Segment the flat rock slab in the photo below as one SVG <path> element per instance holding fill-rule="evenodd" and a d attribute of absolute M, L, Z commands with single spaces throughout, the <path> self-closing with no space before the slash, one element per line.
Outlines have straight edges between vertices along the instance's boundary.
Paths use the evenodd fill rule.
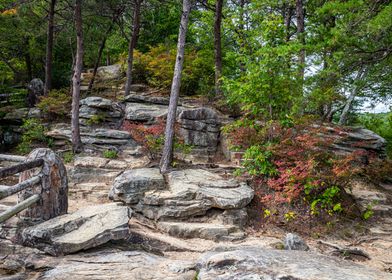
<path fill-rule="evenodd" d="M 74 279 L 93 280 L 106 279 L 127 280 L 131 279 L 144 280 L 159 280 L 163 279 L 178 280 L 194 280 L 198 276 L 193 263 L 184 261 L 173 260 L 138 251 L 114 252 L 106 252 L 104 251 L 91 254 L 87 254 L 75 256 L 69 256 L 53 269 L 45 272 L 39 279 L 64 280 Z"/>
<path fill-rule="evenodd" d="M 68 214 L 60 216 L 40 224 L 25 229 L 22 233 L 22 242 L 27 245 L 40 249 L 52 255 L 64 255 L 95 247 L 103 244 L 111 240 L 116 240 L 126 238 L 129 232 L 128 223 L 131 215 L 131 211 L 128 207 L 119 205 L 114 203 L 106 204 L 87 207 L 79 210 L 72 214 Z"/>
<path fill-rule="evenodd" d="M 392 279 L 392 275 L 351 262 L 338 259 L 317 254 L 300 251 L 292 251 L 272 250 L 259 247 L 244 248 L 221 252 L 209 252 L 200 258 L 198 265 L 200 269 L 197 279 L 207 280 L 240 279 L 260 279 L 271 280 L 275 279 L 298 280 L 370 280 L 388 280 Z"/>
<path fill-rule="evenodd" d="M 144 95 L 136 93 L 132 93 L 128 95 L 124 98 L 125 103 L 126 102 L 141 103 L 146 103 L 162 105 L 169 105 L 169 99 L 168 97 L 158 96 Z"/>
<path fill-rule="evenodd" d="M 158 168 L 141 168 L 139 169 L 127 170 L 115 179 L 113 186 L 109 194 L 110 198 L 115 201 L 122 201 L 128 204 L 132 204 L 137 203 L 143 197 L 144 193 L 150 190 L 157 190 L 165 188 L 165 181 Z"/>
<path fill-rule="evenodd" d="M 133 103 L 126 103 L 125 116 L 126 119 L 132 121 L 138 121 L 151 123 L 156 121 L 159 118 L 165 118 L 167 114 L 168 110 L 168 106 L 166 105 L 149 104 Z"/>
<path fill-rule="evenodd" d="M 172 236 L 183 238 L 200 238 L 210 240 L 222 240 L 222 238 L 228 239 L 231 234 L 232 240 L 237 239 L 244 237 L 244 234 L 236 226 L 230 225 L 226 225 L 214 223 L 198 223 L 176 222 L 158 222 L 158 227 L 165 232 Z"/>

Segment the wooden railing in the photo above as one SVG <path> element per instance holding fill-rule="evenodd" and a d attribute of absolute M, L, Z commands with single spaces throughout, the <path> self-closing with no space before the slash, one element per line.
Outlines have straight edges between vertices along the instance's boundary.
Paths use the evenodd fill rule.
<path fill-rule="evenodd" d="M 67 196 L 68 190 L 67 177 L 65 168 L 60 158 L 52 151 L 48 149 L 35 149 L 27 158 L 8 155 L 0 155 L 0 160 L 15 161 L 24 161 L 15 165 L 0 169 L 0 179 L 19 173 L 19 183 L 12 186 L 0 186 L 0 200 L 18 193 L 18 203 L 0 214 L 0 224 L 21 212 L 24 211 L 23 219 L 27 219 L 34 222 L 37 222 L 50 219 L 67 212 L 68 204 L 68 200 Z"/>

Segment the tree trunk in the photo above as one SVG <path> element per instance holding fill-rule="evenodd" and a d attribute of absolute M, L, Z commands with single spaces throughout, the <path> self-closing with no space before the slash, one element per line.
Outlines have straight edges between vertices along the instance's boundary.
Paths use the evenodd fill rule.
<path fill-rule="evenodd" d="M 125 96 L 129 95 L 132 82 L 133 59 L 133 54 L 136 47 L 140 29 L 140 15 L 141 5 L 143 0 L 134 0 L 134 4 L 133 23 L 133 28 L 131 40 L 129 42 L 128 57 L 127 64 L 128 64 L 126 76 L 127 76 L 125 90 Z"/>
<path fill-rule="evenodd" d="M 305 47 L 304 49 L 305 41 L 305 26 L 304 13 L 303 0 L 296 0 L 296 5 L 297 27 L 297 33 L 298 39 L 302 46 L 302 47 L 299 54 L 299 71 L 300 91 L 302 95 L 303 89 L 304 72 L 305 68 Z"/>
<path fill-rule="evenodd" d="M 54 16 L 55 10 L 56 0 L 51 0 L 49 9 L 48 18 L 47 42 L 46 49 L 45 71 L 45 76 L 44 95 L 47 96 L 52 87 L 52 60 L 54 33 Z"/>
<path fill-rule="evenodd" d="M 32 66 L 30 53 L 29 48 L 29 41 L 30 40 L 26 39 L 26 51 L 24 55 L 26 66 L 28 80 L 29 82 L 33 79 Z"/>
<path fill-rule="evenodd" d="M 186 35 L 188 27 L 189 16 L 191 8 L 191 0 L 183 0 L 183 8 L 180 25 L 177 49 L 177 53 L 173 78 L 171 90 L 170 101 L 168 111 L 165 133 L 165 141 L 162 156 L 160 163 L 160 167 L 161 173 L 167 173 L 170 167 L 172 161 L 173 155 L 174 130 L 176 117 L 177 106 L 179 95 L 184 58 Z"/>
<path fill-rule="evenodd" d="M 222 74 L 222 57 L 221 34 L 222 13 L 223 5 L 223 0 L 217 0 L 216 2 L 215 13 L 214 36 L 214 40 L 215 62 L 215 93 L 216 97 L 221 96 L 222 93 L 221 88 L 221 81 L 220 81 Z"/>
<path fill-rule="evenodd" d="M 72 119 L 71 123 L 72 129 L 72 144 L 74 152 L 80 152 L 82 145 L 80 134 L 79 123 L 79 110 L 80 88 L 80 83 L 81 75 L 83 64 L 83 38 L 82 19 L 82 15 L 81 10 L 82 0 L 75 0 L 75 26 L 77 38 L 77 44 L 76 57 L 73 77 L 72 80 L 72 86 L 73 90 L 72 97 Z"/>
<path fill-rule="evenodd" d="M 291 38 L 290 27 L 291 29 L 291 21 L 293 14 L 293 9 L 292 5 L 290 1 L 288 1 L 284 6 L 284 20 L 286 32 L 286 42 L 289 42 Z"/>
<path fill-rule="evenodd" d="M 360 84 L 357 84 L 350 94 L 346 102 L 339 120 L 338 124 L 341 125 L 345 125 L 347 124 L 348 116 L 355 98 L 358 94 L 359 92 L 362 88 L 361 84 L 361 80 L 363 79 L 366 74 L 366 70 L 365 72 L 362 67 L 358 72 L 355 81 Z"/>
<path fill-rule="evenodd" d="M 245 47 L 245 35 L 244 37 L 245 28 L 244 23 L 241 21 L 240 21 L 239 25 L 240 39 L 241 40 L 240 47 L 240 51 L 243 52 Z M 244 15 L 245 1 L 247 0 L 240 0 L 239 4 L 240 6 L 240 17 L 242 21 L 243 19 L 244 21 L 245 13 Z M 243 74 L 245 71 L 245 64 L 242 60 L 240 63 L 240 70 Z"/>
<path fill-rule="evenodd" d="M 91 92 L 93 85 L 94 84 L 98 69 L 99 66 L 102 58 L 102 54 L 105 47 L 107 38 L 112 30 L 113 26 L 113 24 L 111 24 L 102 41 L 98 52 L 98 56 L 94 66 L 92 78 L 91 79 L 88 86 L 88 92 Z"/>

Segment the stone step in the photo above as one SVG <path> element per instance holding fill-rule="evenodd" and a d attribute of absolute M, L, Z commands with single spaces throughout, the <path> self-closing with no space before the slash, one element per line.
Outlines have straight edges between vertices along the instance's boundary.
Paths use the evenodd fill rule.
<path fill-rule="evenodd" d="M 93 182 L 91 183 L 85 183 L 75 184 L 69 187 L 69 195 L 70 199 L 77 200 L 83 200 L 90 203 L 98 203 L 109 202 L 108 195 L 111 185 L 107 183 L 99 183 Z"/>
<path fill-rule="evenodd" d="M 189 238 L 197 238 L 218 241 L 231 241 L 243 239 L 245 235 L 238 227 L 231 225 L 226 225 L 215 223 L 200 223 L 178 222 L 159 222 L 157 225 L 159 229 L 168 234 L 176 237 L 188 239 Z"/>

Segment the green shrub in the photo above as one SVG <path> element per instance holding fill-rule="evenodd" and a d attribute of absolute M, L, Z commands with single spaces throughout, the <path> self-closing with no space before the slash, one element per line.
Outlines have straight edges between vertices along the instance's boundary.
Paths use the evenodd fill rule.
<path fill-rule="evenodd" d="M 66 152 L 62 155 L 64 163 L 70 163 L 74 160 L 74 156 L 73 152 L 69 151 L 70 152 Z"/>
<path fill-rule="evenodd" d="M 274 176 L 278 173 L 274 165 L 270 160 L 272 156 L 272 152 L 261 146 L 250 146 L 245 152 L 242 165 L 249 175 L 254 176 L 258 176 L 262 175 L 269 176 Z"/>
<path fill-rule="evenodd" d="M 107 150 L 103 151 L 103 157 L 106 158 L 110 159 L 114 159 L 118 157 L 118 155 L 117 151 L 113 150 Z"/>
<path fill-rule="evenodd" d="M 66 116 L 71 110 L 71 105 L 72 99 L 69 90 L 64 88 L 59 90 L 53 90 L 49 92 L 48 96 L 41 97 L 39 102 L 37 106 L 41 111 L 45 113 L 51 118 L 62 118 Z"/>
<path fill-rule="evenodd" d="M 87 124 L 90 125 L 100 124 L 101 123 L 105 121 L 105 119 L 106 119 L 104 114 L 95 114 L 97 115 L 93 115 L 88 121 L 87 119 Z"/>
<path fill-rule="evenodd" d="M 22 154 L 26 154 L 30 152 L 33 148 L 33 144 L 43 144 L 50 147 L 53 140 L 45 136 L 45 132 L 46 130 L 44 126 L 36 119 L 26 119 L 21 127 L 23 132 L 20 144 L 17 147 L 18 152 Z"/>

